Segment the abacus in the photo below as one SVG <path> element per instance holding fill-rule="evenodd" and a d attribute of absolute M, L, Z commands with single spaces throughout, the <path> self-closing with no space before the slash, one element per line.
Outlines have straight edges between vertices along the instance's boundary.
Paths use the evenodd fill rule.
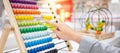
<path fill-rule="evenodd" d="M 49 21 L 53 20 L 57 23 L 60 22 L 56 15 L 55 11 L 53 11 L 50 3 L 48 3 L 48 8 L 49 6 L 52 15 L 42 15 L 43 11 L 42 13 L 39 9 L 39 5 L 36 5 L 40 3 L 39 2 L 31 0 L 3 0 L 4 5 L 9 17 L 10 25 L 8 25 L 6 26 L 4 31 L 2 35 L 2 38 L 0 42 L 0 53 L 3 53 L 3 49 L 9 33 L 9 31 L 13 30 L 12 31 L 14 32 L 16 40 L 17 40 L 19 51 L 20 49 L 20 53 L 36 53 L 40 52 L 49 53 L 58 53 L 58 50 L 65 49 L 63 48 L 68 48 L 69 51 L 73 50 L 72 49 L 72 47 L 69 41 L 66 40 L 66 41 L 63 40 L 59 42 L 55 43 L 54 44 L 53 40 L 58 38 L 56 35 L 54 38 L 53 34 L 52 29 L 56 28 L 49 24 L 45 23 L 46 20 Z M 61 48 L 55 48 L 55 46 L 59 44 L 64 43 L 65 42 L 66 44 L 67 45 Z M 39 18 L 42 18 L 39 20 L 40 19 L 35 19 L 36 17 Z M 46 1 L 46 3 L 48 2 L 50 1 Z M 40 14 L 40 17 L 39 16 Z M 54 16 L 54 19 L 53 18 Z M 7 28 L 8 27 L 10 28 Z"/>
<path fill-rule="evenodd" d="M 103 31 L 104 32 L 106 33 L 106 29 L 107 30 L 109 29 L 105 26 L 112 26 L 112 13 L 108 10 L 110 9 L 100 8 L 91 8 L 89 12 L 88 11 L 88 15 L 86 19 L 86 25 L 85 23 L 87 32 L 88 30 L 92 30 L 95 31 L 96 37 L 96 38 L 100 40 L 101 39 L 102 39 L 101 35 Z M 111 32 L 113 35 L 112 31 L 112 27 L 111 30 Z"/>

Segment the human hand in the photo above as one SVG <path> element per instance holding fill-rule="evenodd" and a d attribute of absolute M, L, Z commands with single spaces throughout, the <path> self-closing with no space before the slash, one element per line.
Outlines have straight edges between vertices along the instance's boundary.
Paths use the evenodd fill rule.
<path fill-rule="evenodd" d="M 80 33 L 75 32 L 74 30 L 64 23 L 59 23 L 47 22 L 48 23 L 56 27 L 55 31 L 54 29 L 53 32 L 57 34 L 56 35 L 62 39 L 67 40 L 72 40 L 78 42 L 80 42 L 81 37 Z"/>

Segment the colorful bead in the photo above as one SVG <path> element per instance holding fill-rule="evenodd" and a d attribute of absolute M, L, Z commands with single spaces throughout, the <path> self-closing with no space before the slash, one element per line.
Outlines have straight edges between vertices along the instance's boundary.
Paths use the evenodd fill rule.
<path fill-rule="evenodd" d="M 15 16 L 16 20 L 33 20 L 33 16 Z"/>
<path fill-rule="evenodd" d="M 34 14 L 38 15 L 42 12 L 36 10 L 24 9 L 26 10 L 20 9 L 13 9 L 14 14 Z"/>
<path fill-rule="evenodd" d="M 28 22 L 18 22 L 18 25 L 19 27 L 28 26 L 40 25 L 42 25 L 40 21 L 32 21 Z"/>
<path fill-rule="evenodd" d="M 50 37 L 42 39 L 41 39 L 29 42 L 25 42 L 25 44 L 27 48 L 33 46 L 40 44 L 47 43 L 47 42 L 51 42 L 52 40 L 52 38 Z"/>
<path fill-rule="evenodd" d="M 35 48 L 28 50 L 28 53 L 34 53 L 46 50 L 47 49 L 53 48 L 55 45 L 54 43 L 52 43 L 42 46 Z"/>
<path fill-rule="evenodd" d="M 45 26 L 39 26 L 41 27 L 36 27 L 24 28 L 20 28 L 20 32 L 23 33 L 35 32 L 39 31 L 43 31 L 49 29 Z"/>
<path fill-rule="evenodd" d="M 48 15 L 44 15 L 43 18 L 43 20 L 52 20 L 52 16 Z"/>

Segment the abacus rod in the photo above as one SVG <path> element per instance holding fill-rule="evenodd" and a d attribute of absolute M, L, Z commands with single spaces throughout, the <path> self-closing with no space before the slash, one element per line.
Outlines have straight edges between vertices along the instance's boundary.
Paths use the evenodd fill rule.
<path fill-rule="evenodd" d="M 68 47 L 66 46 L 61 48 L 57 49 L 59 50 L 61 50 Z"/>
<path fill-rule="evenodd" d="M 65 47 L 67 46 L 63 47 L 59 49 L 53 49 L 46 52 L 44 53 L 58 53 L 58 50 L 63 50 L 61 49 L 67 48 Z"/>
<path fill-rule="evenodd" d="M 60 41 L 62 42 L 55 43 L 55 45 L 60 44 L 66 41 Z"/>
<path fill-rule="evenodd" d="M 65 41 L 66 45 L 69 45 L 68 49 L 69 49 L 70 52 L 72 48 L 72 47 L 71 43 L 69 41 Z M 56 17 L 56 13 L 55 10 L 56 12 L 56 8 L 53 12 L 55 13 L 51 13 Z M 53 18 L 57 20 L 56 23 L 58 23 L 58 22 L 57 18 Z M 49 8 L 50 7 L 50 3 L 48 3 Z M 61 39 L 58 37 L 57 35 L 58 39 Z M 52 10 L 51 8 L 50 10 Z M 59 29 L 58 28 L 58 30 L 59 30 Z"/>
<path fill-rule="evenodd" d="M 7 53 L 13 52 L 18 50 L 20 49 L 16 48 L 15 49 L 7 51 L 4 52 Z"/>

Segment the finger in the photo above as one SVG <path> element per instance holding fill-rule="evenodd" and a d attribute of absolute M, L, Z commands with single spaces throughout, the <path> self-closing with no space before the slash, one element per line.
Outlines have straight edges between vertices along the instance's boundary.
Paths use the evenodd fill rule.
<path fill-rule="evenodd" d="M 57 30 L 52 31 L 59 37 L 61 37 L 61 32 Z"/>
<path fill-rule="evenodd" d="M 54 26 L 58 27 L 60 26 L 56 23 L 47 21 L 45 22 Z"/>
<path fill-rule="evenodd" d="M 53 32 L 57 34 L 61 34 L 61 32 L 57 30 L 53 30 Z"/>

